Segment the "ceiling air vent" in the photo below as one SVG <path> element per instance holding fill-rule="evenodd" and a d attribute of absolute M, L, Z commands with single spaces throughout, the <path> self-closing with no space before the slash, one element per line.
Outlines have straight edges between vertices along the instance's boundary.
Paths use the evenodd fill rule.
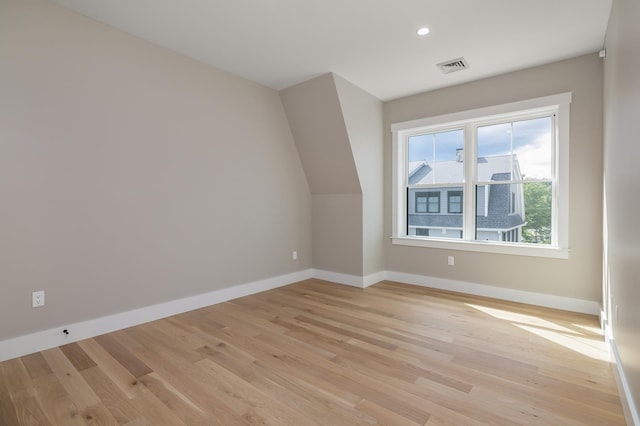
<path fill-rule="evenodd" d="M 444 62 L 437 64 L 441 71 L 446 74 L 462 70 L 469 68 L 469 65 L 463 57 L 461 57 L 456 59 Z"/>

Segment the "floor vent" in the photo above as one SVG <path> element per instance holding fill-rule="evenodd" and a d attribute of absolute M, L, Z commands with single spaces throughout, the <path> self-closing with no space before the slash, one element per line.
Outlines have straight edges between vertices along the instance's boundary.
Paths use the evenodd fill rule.
<path fill-rule="evenodd" d="M 446 74 L 462 70 L 469 68 L 467 61 L 462 57 L 456 59 L 444 62 L 437 64 L 441 71 Z"/>

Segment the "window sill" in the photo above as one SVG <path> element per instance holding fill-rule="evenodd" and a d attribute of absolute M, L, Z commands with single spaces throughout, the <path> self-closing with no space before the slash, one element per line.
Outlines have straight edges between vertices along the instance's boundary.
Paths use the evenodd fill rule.
<path fill-rule="evenodd" d="M 430 239 L 410 237 L 392 237 L 392 244 L 397 245 L 442 249 L 453 250 L 478 252 L 500 254 L 563 259 L 569 259 L 569 249 L 550 246 L 527 245 L 523 244 L 514 245 L 497 242 L 487 242 L 437 239 Z"/>

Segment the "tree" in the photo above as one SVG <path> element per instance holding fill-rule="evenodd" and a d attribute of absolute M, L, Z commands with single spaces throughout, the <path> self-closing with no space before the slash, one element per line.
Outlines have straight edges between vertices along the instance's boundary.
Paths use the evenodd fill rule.
<path fill-rule="evenodd" d="M 522 237 L 522 242 L 541 244 L 551 244 L 551 218 L 552 196 L 552 189 L 550 181 L 540 183 L 524 183 L 525 219 L 527 223 L 523 228 Z"/>

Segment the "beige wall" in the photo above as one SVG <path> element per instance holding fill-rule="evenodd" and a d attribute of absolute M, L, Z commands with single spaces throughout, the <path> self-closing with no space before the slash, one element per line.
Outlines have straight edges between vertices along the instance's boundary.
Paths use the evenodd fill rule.
<path fill-rule="evenodd" d="M 313 265 L 315 269 L 360 277 L 383 271 L 383 172 L 382 102 L 373 96 L 335 74 L 326 74 L 283 90 L 280 93 L 313 197 L 312 238 Z"/>
<path fill-rule="evenodd" d="M 277 92 L 220 71 L 105 26 L 45 1 L 1 0 L 0 5 L 0 204 L 0 340 L 10 337 L 301 270 L 311 268 L 311 196 L 280 99 Z M 46 290 L 46 307 L 30 308 L 31 291 Z M 299 250 L 300 260 L 292 261 L 291 250 Z"/>
<path fill-rule="evenodd" d="M 574 93 L 571 108 L 570 181 L 570 259 L 564 260 L 421 248 L 393 245 L 388 239 L 385 243 L 385 270 L 429 276 L 594 301 L 601 300 L 601 245 L 602 105 L 602 63 L 597 53 L 568 60 L 391 101 L 385 104 L 385 214 L 385 235 L 391 236 L 391 134 L 389 128 L 392 123 L 500 104 L 566 92 Z M 455 255 L 455 267 L 447 266 L 447 255 Z"/>
<path fill-rule="evenodd" d="M 344 119 L 340 106 L 333 75 L 326 74 L 280 91 L 280 95 L 287 114 L 288 120 L 309 184 L 312 194 L 361 194 L 361 189 Z"/>
<path fill-rule="evenodd" d="M 312 238 L 313 268 L 324 271 L 359 276 L 363 276 L 362 198 L 362 194 L 313 194 L 312 199 Z"/>
<path fill-rule="evenodd" d="M 362 191 L 362 239 L 363 261 L 363 275 L 367 276 L 384 270 L 384 228 L 383 169 L 384 165 L 383 150 L 383 103 L 378 99 L 334 73 L 334 78 L 342 112 Z"/>
<path fill-rule="evenodd" d="M 637 23 L 637 18 L 640 14 L 640 3 L 635 0 L 615 0 L 613 4 L 606 40 L 606 56 L 604 68 L 605 84 L 605 105 L 604 136 L 605 158 L 604 165 L 605 195 L 605 298 L 610 300 L 605 305 L 613 308 L 608 316 L 623 367 L 635 404 L 636 410 L 640 412 L 640 231 L 638 224 L 640 204 L 640 169 L 639 165 L 640 155 L 640 27 Z"/>
<path fill-rule="evenodd" d="M 284 105 L 289 123 L 307 178 L 312 195 L 312 263 L 314 268 L 327 271 L 360 276 L 363 272 L 362 220 L 362 191 L 343 115 L 341 110 L 333 74 L 326 74 L 281 91 L 280 96 Z"/>

